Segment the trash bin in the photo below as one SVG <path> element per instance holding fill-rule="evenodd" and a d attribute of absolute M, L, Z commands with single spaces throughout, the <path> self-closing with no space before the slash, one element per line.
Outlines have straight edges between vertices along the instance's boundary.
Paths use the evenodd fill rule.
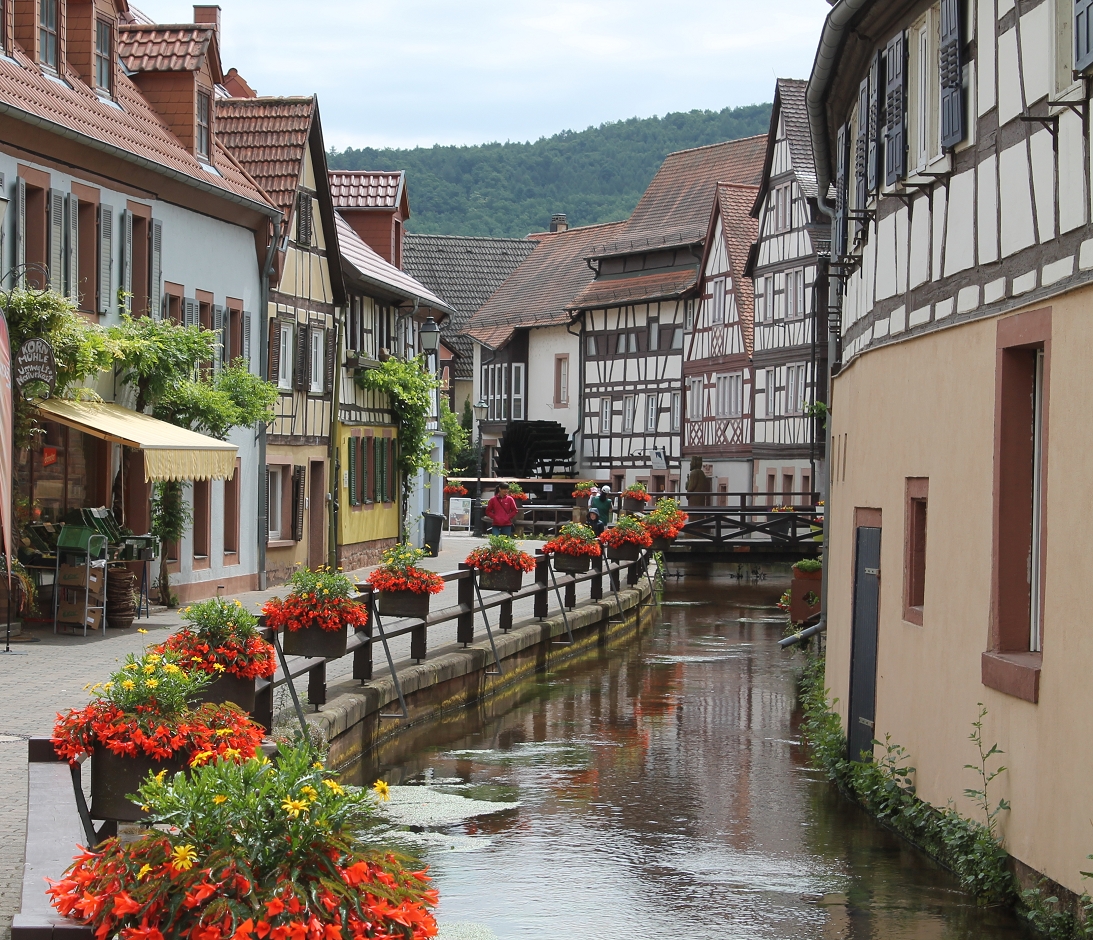
<path fill-rule="evenodd" d="M 424 535 L 423 539 L 424 547 L 431 557 L 436 557 L 440 554 L 442 528 L 444 520 L 444 515 L 426 512 L 423 518 L 423 525 Z"/>

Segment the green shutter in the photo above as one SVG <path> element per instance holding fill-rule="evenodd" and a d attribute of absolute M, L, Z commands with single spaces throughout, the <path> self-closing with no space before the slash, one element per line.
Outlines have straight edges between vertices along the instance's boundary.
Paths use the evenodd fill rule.
<path fill-rule="evenodd" d="M 358 438 L 350 437 L 347 442 L 348 446 L 348 458 L 347 462 L 348 472 L 348 480 L 349 502 L 351 506 L 359 505 L 357 482 L 358 467 L 357 448 Z"/>
<path fill-rule="evenodd" d="M 369 465 L 371 457 L 371 439 L 360 438 L 359 443 L 360 452 L 359 467 L 359 498 L 361 503 L 371 502 L 372 498 L 369 488 Z"/>

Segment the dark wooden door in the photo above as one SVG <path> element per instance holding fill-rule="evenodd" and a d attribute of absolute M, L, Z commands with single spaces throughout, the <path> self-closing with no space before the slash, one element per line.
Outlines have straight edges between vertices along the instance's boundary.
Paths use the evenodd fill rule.
<path fill-rule="evenodd" d="M 848 739 L 848 758 L 858 761 L 863 750 L 871 753 L 874 737 L 879 605 L 881 528 L 861 526 L 856 531 L 855 576 L 849 702 Z"/>
<path fill-rule="evenodd" d="M 326 510 L 326 493 L 325 464 L 321 461 L 311 461 L 309 471 L 309 548 L 308 552 L 309 566 L 313 569 L 328 563 L 325 554 Z"/>

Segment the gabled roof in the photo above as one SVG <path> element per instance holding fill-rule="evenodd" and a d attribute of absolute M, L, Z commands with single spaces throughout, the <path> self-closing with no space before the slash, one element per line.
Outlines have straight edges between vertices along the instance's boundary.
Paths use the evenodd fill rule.
<path fill-rule="evenodd" d="M 292 213 L 313 123 L 317 110 L 316 98 L 311 97 L 268 97 L 217 99 L 215 103 L 217 137 L 268 195 L 272 202 L 288 216 Z"/>
<path fill-rule="evenodd" d="M 589 255 L 602 256 L 639 253 L 665 247 L 700 243 L 705 236 L 716 183 L 720 181 L 755 185 L 760 182 L 767 145 L 767 135 L 753 137 L 676 152 L 668 155 L 646 190 L 627 223 L 613 238 L 594 247 Z"/>
<path fill-rule="evenodd" d="M 15 45 L 9 57 L 0 57 L 0 113 L 101 150 L 159 173 L 188 182 L 207 192 L 214 192 L 263 212 L 269 213 L 269 204 L 264 194 L 228 156 L 215 147 L 213 164 L 217 172 L 211 172 L 177 139 L 130 79 L 123 73 L 117 76 L 115 92 L 116 104 L 102 100 L 74 73 L 66 71 L 67 85 L 48 77 Z"/>
<path fill-rule="evenodd" d="M 754 282 L 746 273 L 750 249 L 758 236 L 758 221 L 750 214 L 759 187 L 735 184 L 719 183 L 717 187 L 717 198 L 711 225 L 720 224 L 725 244 L 745 347 L 750 356 L 753 350 L 754 330 Z M 703 269 L 713 240 L 708 237 L 703 260 Z"/>
<path fill-rule="evenodd" d="M 688 267 L 647 273 L 643 272 L 628 276 L 595 279 L 572 301 L 571 308 L 588 309 L 599 307 L 615 306 L 638 302 L 673 299 L 683 296 L 696 285 L 699 276 L 696 268 Z"/>
<path fill-rule="evenodd" d="M 209 57 L 210 71 L 218 84 L 223 79 L 216 42 L 216 30 L 210 26 L 186 24 L 173 25 L 122 24 L 119 29 L 118 54 L 130 72 L 199 71 L 212 46 L 213 55 Z"/>
<path fill-rule="evenodd" d="M 530 235 L 539 242 L 526 259 L 470 320 L 467 333 L 490 348 L 499 348 L 509 341 L 517 328 L 565 325 L 570 319 L 567 308 L 592 279 L 593 273 L 584 260 L 592 247 L 614 238 L 626 222 L 616 222 L 569 229 L 563 232 Z"/>
<path fill-rule="evenodd" d="M 385 260 L 361 239 L 340 214 L 335 214 L 342 260 L 352 269 L 351 273 L 358 280 L 395 296 L 400 300 L 418 300 L 424 305 L 450 315 L 455 312 L 447 303 L 414 278 Z"/>
<path fill-rule="evenodd" d="M 444 340 L 460 354 L 455 369 L 456 378 L 470 378 L 473 374 L 473 340 L 463 331 L 474 314 L 522 263 L 535 248 L 538 242 L 532 239 L 519 239 L 438 235 L 422 235 L 405 233 L 403 245 L 402 268 L 451 305 L 455 312 L 444 331 Z"/>
<path fill-rule="evenodd" d="M 753 211 L 757 218 L 769 184 L 780 117 L 783 125 L 796 180 L 806 198 L 813 199 L 817 198 L 818 188 L 806 103 L 807 81 L 791 79 L 777 79 L 762 178 Z"/>
<path fill-rule="evenodd" d="M 405 171 L 362 172 L 333 170 L 329 174 L 333 201 L 336 209 L 372 209 L 396 211 L 403 201 L 405 193 Z M 406 217 L 410 207 L 406 203 Z"/>

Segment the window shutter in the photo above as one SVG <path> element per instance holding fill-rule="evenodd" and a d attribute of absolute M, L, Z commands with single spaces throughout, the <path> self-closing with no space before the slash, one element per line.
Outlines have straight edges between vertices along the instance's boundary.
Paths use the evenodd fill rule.
<path fill-rule="evenodd" d="M 1074 67 L 1075 71 L 1083 72 L 1093 64 L 1093 6 L 1093 0 L 1075 0 L 1074 6 L 1075 62 Z"/>
<path fill-rule="evenodd" d="M 200 308 L 198 303 L 195 299 L 189 298 L 183 298 L 183 318 L 182 325 L 185 327 L 192 327 L 199 326 L 200 320 Z"/>
<path fill-rule="evenodd" d="M 17 176 L 16 185 L 15 264 L 17 270 L 15 286 L 22 286 L 25 282 L 26 246 L 26 180 Z"/>
<path fill-rule="evenodd" d="M 880 85 L 881 53 L 878 52 L 871 65 L 868 79 L 869 89 L 867 140 L 866 183 L 868 193 L 877 191 L 880 163 L 880 145 L 878 129 L 881 125 L 881 104 Z"/>
<path fill-rule="evenodd" d="M 848 140 L 847 125 L 841 125 L 837 132 L 836 163 L 836 211 L 833 220 L 832 246 L 835 259 L 846 256 L 847 240 L 847 182 Z M 772 292 L 765 293 L 765 308 L 769 320 L 773 306 Z"/>
<path fill-rule="evenodd" d="M 332 395 L 334 384 L 336 356 L 335 357 L 337 332 L 336 328 L 325 331 L 325 362 L 324 393 L 328 396 Z"/>
<path fill-rule="evenodd" d="M 269 324 L 268 379 L 275 384 L 279 382 L 280 370 L 281 332 L 281 322 L 276 319 L 270 319 Z"/>
<path fill-rule="evenodd" d="M 381 452 L 380 471 L 382 502 L 386 502 L 390 501 L 390 484 L 388 471 L 389 459 L 390 439 L 386 438 L 381 438 Z"/>
<path fill-rule="evenodd" d="M 310 378 L 310 326 L 298 326 L 296 333 L 294 388 L 300 391 L 306 391 L 308 387 Z"/>
<path fill-rule="evenodd" d="M 867 181 L 869 106 L 869 78 L 865 77 L 860 84 L 859 89 L 857 128 L 857 136 L 855 150 L 854 182 L 855 188 L 855 205 L 858 210 L 864 209 L 867 201 Z M 859 228 L 864 228 L 864 223 L 859 223 Z"/>
<path fill-rule="evenodd" d="M 216 335 L 215 342 L 219 348 L 214 353 L 214 374 L 219 372 L 227 361 L 228 349 L 228 341 L 225 328 L 225 307 L 216 304 L 213 308 L 213 329 Z"/>
<path fill-rule="evenodd" d="M 242 322 L 243 344 L 242 355 L 246 363 L 247 369 L 250 370 L 252 357 L 251 347 L 252 313 L 244 311 L 242 314 Z"/>
<path fill-rule="evenodd" d="M 100 314 L 107 314 L 110 310 L 113 234 L 113 207 L 100 204 L 99 211 L 98 281 L 98 302 L 97 309 Z"/>
<path fill-rule="evenodd" d="M 312 243 L 313 217 L 313 204 L 310 194 L 300 192 L 297 198 L 297 244 L 304 247 L 310 247 Z"/>
<path fill-rule="evenodd" d="M 298 465 L 294 467 L 292 481 L 293 489 L 292 493 L 293 503 L 293 539 L 298 542 L 303 540 L 304 532 L 306 467 Z"/>
<path fill-rule="evenodd" d="M 939 62 L 940 76 L 941 144 L 944 149 L 954 147 L 964 139 L 964 107 L 961 21 L 959 0 L 941 0 L 940 9 L 941 16 Z M 1076 0 L 1076 8 L 1082 1 Z"/>
<path fill-rule="evenodd" d="M 269 467 L 267 465 L 260 481 L 259 492 L 259 515 L 258 519 L 259 531 L 259 539 L 264 542 L 268 540 L 269 530 Z"/>
<path fill-rule="evenodd" d="M 388 500 L 392 502 L 398 502 L 398 477 L 397 468 L 398 438 L 393 438 L 388 440 L 388 471 L 387 494 Z"/>
<path fill-rule="evenodd" d="M 124 293 L 124 311 L 131 315 L 132 311 L 132 292 L 133 288 L 132 279 L 132 256 L 133 220 L 132 213 L 126 210 L 122 212 L 121 255 L 121 289 Z"/>
<path fill-rule="evenodd" d="M 64 253 L 65 231 L 65 196 L 60 190 L 52 189 L 49 192 L 49 261 L 48 282 L 51 290 L 60 294 L 64 294 L 65 257 Z"/>
<path fill-rule="evenodd" d="M 71 301 L 78 305 L 80 301 L 78 264 L 79 254 L 78 212 L 79 204 L 78 197 L 69 194 L 66 198 L 67 234 L 66 281 L 67 293 Z"/>
<path fill-rule="evenodd" d="M 906 71 L 906 46 L 904 33 L 900 32 L 889 41 L 886 48 L 887 67 L 886 72 L 886 169 L 885 178 L 886 184 L 891 185 L 905 176 L 906 135 L 905 131 Z"/>
<path fill-rule="evenodd" d="M 347 442 L 348 446 L 348 458 L 347 462 L 348 474 L 348 478 L 349 502 L 351 506 L 359 505 L 358 490 L 358 444 L 360 439 L 355 437 L 350 437 Z"/>
<path fill-rule="evenodd" d="M 150 279 L 149 302 L 151 315 L 157 319 L 163 319 L 163 308 L 162 259 L 163 249 L 162 222 L 153 220 L 151 228 L 150 241 Z"/>
<path fill-rule="evenodd" d="M 358 442 L 359 454 L 359 500 L 362 505 L 373 501 L 373 496 L 370 490 L 371 478 L 370 468 L 373 459 L 372 452 L 372 443 L 374 439 L 361 437 Z"/>

